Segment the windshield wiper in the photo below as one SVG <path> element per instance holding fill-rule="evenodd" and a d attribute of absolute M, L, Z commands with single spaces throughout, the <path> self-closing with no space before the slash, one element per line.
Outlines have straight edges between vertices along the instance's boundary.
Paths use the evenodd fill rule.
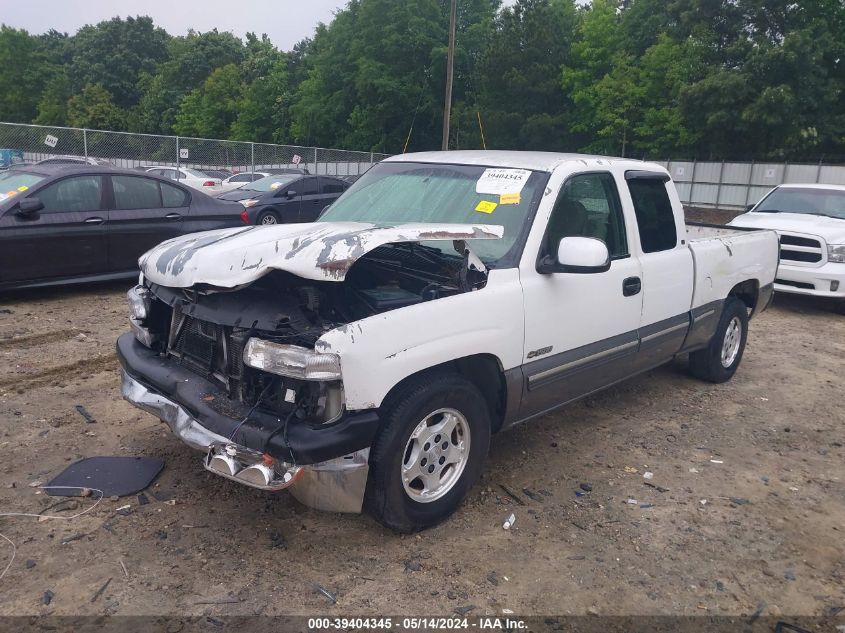
<path fill-rule="evenodd" d="M 755 212 L 774 213 L 780 213 L 781 211 L 777 209 L 755 209 Z"/>
<path fill-rule="evenodd" d="M 823 213 L 817 212 L 799 212 L 805 214 L 825 217 L 842 220 L 845 220 L 845 217 Z"/>

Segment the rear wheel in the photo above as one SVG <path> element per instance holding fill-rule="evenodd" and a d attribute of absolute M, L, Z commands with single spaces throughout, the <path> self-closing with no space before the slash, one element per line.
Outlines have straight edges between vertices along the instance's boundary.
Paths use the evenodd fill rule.
<path fill-rule="evenodd" d="M 729 297 L 725 304 L 719 323 L 708 347 L 690 354 L 690 370 L 693 375 L 709 382 L 720 383 L 728 381 L 735 373 L 741 361 L 747 338 L 748 318 L 747 307 L 741 300 L 735 297 Z"/>
<path fill-rule="evenodd" d="M 267 210 L 260 213 L 257 219 L 257 225 L 273 225 L 281 223 L 279 218 L 275 211 Z"/>
<path fill-rule="evenodd" d="M 486 401 L 473 384 L 456 374 L 442 374 L 431 379 L 419 381 L 406 387 L 385 405 L 382 411 L 383 426 L 375 441 L 370 454 L 370 473 L 365 500 L 365 508 L 382 524 L 400 532 L 411 532 L 435 525 L 454 512 L 480 475 L 489 446 L 491 431 L 490 413 Z"/>

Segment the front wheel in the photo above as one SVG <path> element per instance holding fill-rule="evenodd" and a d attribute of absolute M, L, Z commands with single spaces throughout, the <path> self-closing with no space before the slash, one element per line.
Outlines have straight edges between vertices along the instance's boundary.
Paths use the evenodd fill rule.
<path fill-rule="evenodd" d="M 739 365 L 746 345 L 748 325 L 748 315 L 746 305 L 740 300 L 735 297 L 729 297 L 725 304 L 719 323 L 708 347 L 690 354 L 690 370 L 693 375 L 701 379 L 715 383 L 722 383 L 731 379 Z"/>
<path fill-rule="evenodd" d="M 489 447 L 491 432 L 490 412 L 486 401 L 474 385 L 457 374 L 444 374 L 428 380 L 422 380 L 406 387 L 385 405 L 382 412 L 383 425 L 373 445 L 370 456 L 370 472 L 364 506 L 383 525 L 400 532 L 411 532 L 433 526 L 454 512 L 480 475 Z"/>

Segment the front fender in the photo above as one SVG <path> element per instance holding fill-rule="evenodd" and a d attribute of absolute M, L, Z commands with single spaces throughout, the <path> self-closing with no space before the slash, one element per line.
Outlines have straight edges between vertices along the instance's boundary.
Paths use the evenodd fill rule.
<path fill-rule="evenodd" d="M 436 365 L 477 354 L 488 354 L 496 357 L 504 370 L 518 366 L 522 360 L 524 333 L 523 301 L 518 269 L 491 270 L 486 287 L 480 290 L 426 302 L 372 316 L 346 325 L 326 333 L 317 343 L 316 350 L 340 355 L 347 409 L 354 410 L 377 408 L 392 388 L 406 378 Z"/>

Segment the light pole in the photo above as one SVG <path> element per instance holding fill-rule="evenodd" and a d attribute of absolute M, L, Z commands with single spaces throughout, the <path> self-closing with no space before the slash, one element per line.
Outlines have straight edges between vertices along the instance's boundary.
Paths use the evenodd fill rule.
<path fill-rule="evenodd" d="M 452 0 L 451 5 L 449 40 L 447 59 L 446 91 L 445 98 L 443 127 L 442 150 L 448 150 L 449 146 L 450 117 L 451 111 L 454 60 L 456 28 L 456 18 L 457 0 Z"/>

